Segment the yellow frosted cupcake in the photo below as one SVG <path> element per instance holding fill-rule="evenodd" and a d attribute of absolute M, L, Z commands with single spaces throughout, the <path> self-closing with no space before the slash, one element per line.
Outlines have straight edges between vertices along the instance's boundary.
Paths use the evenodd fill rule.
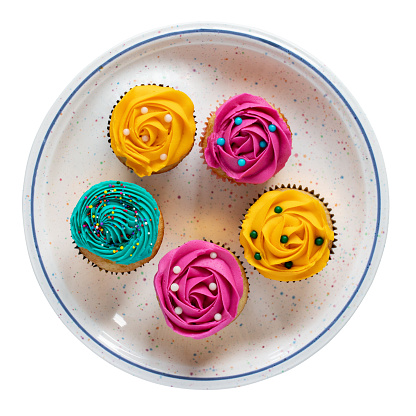
<path fill-rule="evenodd" d="M 266 278 L 281 281 L 296 281 L 305 279 L 321 271 L 326 265 L 330 257 L 335 239 L 332 215 L 325 202 L 306 188 L 291 188 L 279 188 L 266 192 L 257 199 L 247 212 L 241 226 L 240 242 L 244 249 L 244 255 L 248 262 L 258 270 Z"/>
<path fill-rule="evenodd" d="M 120 99 L 114 107 L 109 121 L 109 134 L 112 150 L 121 162 L 141 177 L 170 170 L 179 164 L 182 160 L 191 150 L 193 146 L 196 127 L 193 114 L 194 106 L 190 98 L 184 93 L 169 87 L 154 85 L 143 85 L 133 87 Z"/>

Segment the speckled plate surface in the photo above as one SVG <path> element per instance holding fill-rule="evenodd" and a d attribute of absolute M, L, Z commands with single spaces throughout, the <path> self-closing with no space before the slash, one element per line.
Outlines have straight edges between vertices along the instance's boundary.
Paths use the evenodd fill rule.
<path fill-rule="evenodd" d="M 28 249 L 36 276 L 48 300 L 64 324 L 86 345 L 109 362 L 130 373 L 150 381 L 186 388 L 226 388 L 250 383 L 286 371 L 306 359 L 328 342 L 343 326 L 358 306 L 373 280 L 385 243 L 388 215 L 388 193 L 385 169 L 375 136 L 363 112 L 348 91 L 326 67 L 308 54 L 288 42 L 271 35 L 243 28 L 212 24 L 196 24 L 169 28 L 138 36 L 107 52 L 78 75 L 57 100 L 46 117 L 35 140 L 28 163 L 24 187 L 23 210 Z M 166 252 L 189 240 L 205 238 L 224 243 L 241 256 L 238 227 L 249 204 L 268 186 L 290 184 L 307 186 L 325 198 L 337 220 L 338 243 L 332 259 L 322 272 L 310 279 L 295 283 L 280 283 L 263 278 L 244 260 L 250 283 L 249 299 L 243 312 L 235 322 L 212 337 L 198 341 L 177 335 L 167 327 L 155 296 L 153 278 L 159 261 Z M 285 168 L 265 185 L 236 186 L 216 179 L 203 165 L 197 145 L 177 168 L 167 173 L 141 179 L 121 165 L 107 143 L 107 122 L 112 106 L 120 95 L 135 84 L 160 83 L 182 90 L 194 100 L 197 125 L 197 142 L 207 117 L 225 98 L 244 92 L 262 96 L 280 108 L 289 121 L 293 134 L 293 152 Z M 77 200 L 93 184 L 109 179 L 131 181 L 143 186 L 156 197 L 165 218 L 165 237 L 158 255 L 149 263 L 132 274 L 111 275 L 92 267 L 76 253 L 70 234 L 69 219 Z"/>

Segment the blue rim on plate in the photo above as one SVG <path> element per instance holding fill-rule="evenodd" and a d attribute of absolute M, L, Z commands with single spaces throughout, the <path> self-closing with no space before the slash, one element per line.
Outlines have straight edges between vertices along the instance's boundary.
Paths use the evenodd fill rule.
<path fill-rule="evenodd" d="M 252 375 L 262 373 L 290 360 L 312 346 L 336 324 L 345 313 L 359 292 L 366 278 L 371 264 L 377 268 L 377 264 L 372 264 L 375 251 L 377 246 L 381 249 L 380 256 L 384 246 L 385 238 L 380 240 L 380 222 L 382 217 L 380 180 L 379 171 L 373 149 L 368 136 L 357 114 L 349 102 L 333 82 L 320 70 L 300 55 L 272 40 L 262 36 L 261 32 L 254 32 L 250 30 L 246 33 L 230 29 L 226 26 L 219 27 L 215 24 L 215 27 L 195 28 L 185 28 L 160 34 L 155 34 L 122 50 L 93 69 L 72 91 L 56 113 L 45 134 L 32 171 L 26 171 L 25 190 L 29 187 L 31 197 L 35 191 L 37 171 L 42 153 L 51 132 L 60 114 L 82 86 L 95 74 L 100 71 L 107 65 L 122 55 L 137 48 L 160 39 L 196 33 L 219 34 L 238 36 L 260 42 L 289 54 L 294 59 L 298 60 L 316 73 L 320 78 L 324 80 L 343 102 L 355 120 L 364 138 L 370 154 L 375 176 L 377 193 L 377 215 L 375 233 L 371 250 L 365 270 L 354 292 L 339 314 L 319 335 L 299 350 L 282 360 L 256 370 L 235 375 L 220 377 L 189 377 L 166 373 L 142 366 L 123 357 L 101 343 L 88 332 L 74 317 L 62 301 L 52 284 L 44 265 L 39 248 L 35 229 L 34 212 L 34 200 L 32 196 L 29 201 L 23 200 L 25 215 L 25 204 L 30 203 L 30 234 L 29 226 L 25 227 L 27 241 L 33 243 L 36 250 L 37 257 L 42 271 L 51 291 L 60 305 L 71 320 L 82 332 L 102 349 L 123 362 L 144 371 L 168 378 L 195 382 L 202 381 L 217 381 L 239 379 L 244 379 Z M 385 215 L 385 235 L 387 230 L 387 203 L 383 210 L 383 218 Z M 378 163 L 383 165 L 382 171 L 385 176 L 384 166 L 381 155 L 378 150 Z M 24 214 L 25 223 L 28 220 Z"/>

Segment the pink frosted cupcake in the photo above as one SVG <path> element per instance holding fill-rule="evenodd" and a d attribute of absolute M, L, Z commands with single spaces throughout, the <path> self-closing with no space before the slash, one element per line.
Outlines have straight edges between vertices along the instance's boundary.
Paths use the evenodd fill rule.
<path fill-rule="evenodd" d="M 238 184 L 245 183 L 259 184 L 267 181 L 284 167 L 291 153 L 292 141 L 292 135 L 286 119 L 283 115 L 263 98 L 244 93 L 230 98 L 223 104 L 209 117 L 200 144 L 205 162 L 212 171 L 221 178 Z"/>
<path fill-rule="evenodd" d="M 197 339 L 205 338 L 216 333 L 231 323 L 241 312 L 247 300 L 249 286 L 245 271 L 237 257 L 227 249 L 207 241 L 195 240 L 188 242 L 176 249 L 170 251 L 160 261 L 157 274 L 154 279 L 154 285 L 160 306 L 168 326 L 181 335 Z"/>

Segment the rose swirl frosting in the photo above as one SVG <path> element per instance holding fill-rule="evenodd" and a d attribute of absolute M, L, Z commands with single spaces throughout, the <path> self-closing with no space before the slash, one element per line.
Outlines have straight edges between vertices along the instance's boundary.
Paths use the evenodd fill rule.
<path fill-rule="evenodd" d="M 207 140 L 207 145 L 204 151 L 205 160 L 210 168 L 220 168 L 231 178 L 236 182 L 251 183 L 256 184 L 265 182 L 273 176 L 284 167 L 291 153 L 292 137 L 289 127 L 276 109 L 271 106 L 267 101 L 262 98 L 245 93 L 231 98 L 221 105 L 215 114 L 213 130 Z"/>
<path fill-rule="evenodd" d="M 112 148 L 115 154 L 119 158 L 140 177 L 147 176 L 159 171 L 168 166 L 179 163 L 183 157 L 187 155 L 193 146 L 196 127 L 193 115 L 194 106 L 190 98 L 184 93 L 171 88 L 153 85 L 143 85 L 134 87 L 123 96 L 113 110 L 110 121 L 109 130 Z"/>
<path fill-rule="evenodd" d="M 250 207 L 243 221 L 240 236 L 240 242 L 244 249 L 244 255 L 248 262 L 252 265 L 264 276 L 273 280 L 286 281 L 293 281 L 307 278 L 321 271 L 327 263 L 330 255 L 330 249 L 334 240 L 334 233 L 330 216 L 319 199 L 305 191 L 293 189 L 279 189 L 266 192 Z"/>
<path fill-rule="evenodd" d="M 179 334 L 197 339 L 205 338 L 219 331 L 235 319 L 238 313 L 238 306 L 244 292 L 244 283 L 239 263 L 233 255 L 228 250 L 217 245 L 206 241 L 195 240 L 188 242 L 176 249 L 169 252 L 161 259 L 154 281 L 155 290 L 164 316 L 169 327 Z"/>
<path fill-rule="evenodd" d="M 84 248 L 101 257 L 119 264 L 128 265 L 144 259 L 150 256 L 158 236 L 158 231 L 160 212 L 156 202 L 150 193 L 139 186 L 129 182 L 111 181 L 105 181 L 91 187 L 81 198 L 74 209 L 70 221 L 71 235 L 78 247 Z"/>

